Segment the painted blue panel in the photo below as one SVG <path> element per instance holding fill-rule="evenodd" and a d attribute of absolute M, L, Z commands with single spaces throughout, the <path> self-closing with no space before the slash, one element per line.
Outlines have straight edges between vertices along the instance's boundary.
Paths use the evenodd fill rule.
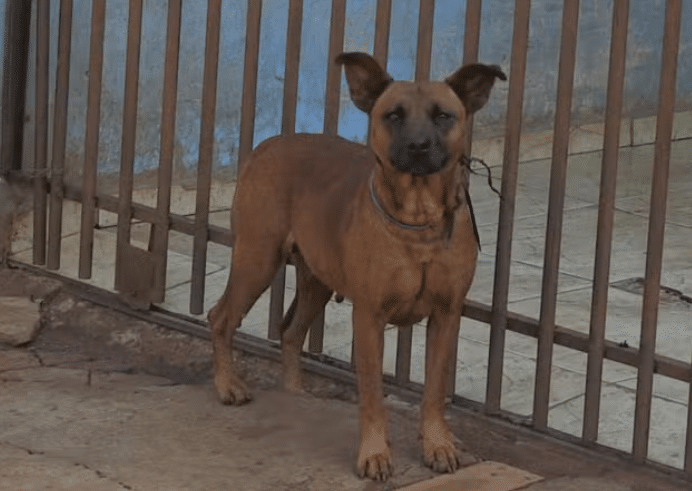
<path fill-rule="evenodd" d="M 247 0 L 223 0 L 215 140 L 215 165 L 221 173 L 233 175 L 236 167 L 244 55 Z M 175 170 L 194 177 L 199 151 L 200 105 L 204 56 L 207 1 L 186 0 L 183 5 L 176 133 Z M 150 0 L 144 3 L 135 170 L 141 172 L 157 169 L 159 156 L 159 139 L 168 0 Z M 524 127 L 529 130 L 542 130 L 552 127 L 555 105 L 562 11 L 562 0 L 536 0 L 532 1 L 524 116 Z M 601 120 L 604 111 L 613 0 L 581 0 L 572 121 L 577 124 Z M 654 114 L 657 104 L 665 0 L 632 1 L 625 92 L 625 112 L 633 117 Z M 119 173 L 128 11 L 128 0 L 108 0 L 101 110 L 99 170 L 102 174 Z M 318 132 L 322 130 L 328 47 L 331 0 L 304 0 L 296 127 L 297 131 Z M 286 31 L 288 0 L 264 0 L 262 8 L 260 51 L 254 144 L 281 131 Z M 91 2 L 74 2 L 68 124 L 67 162 L 73 177 L 78 178 L 83 160 L 91 10 Z M 431 77 L 439 80 L 458 68 L 462 61 L 466 2 L 462 0 L 436 0 Z M 392 3 L 392 19 L 387 70 L 397 79 L 412 80 L 415 69 L 419 0 L 398 0 Z M 484 0 L 483 5 L 479 60 L 509 70 L 514 4 L 505 0 Z M 348 0 L 344 50 L 372 52 L 376 0 Z M 684 2 L 678 73 L 678 110 L 692 110 L 692 2 Z M 477 115 L 476 124 L 480 135 L 502 134 L 508 83 L 498 83 L 486 108 Z M 339 133 L 345 137 L 364 142 L 368 119 L 351 104 L 343 76 L 340 103 Z M 51 102 L 54 96 L 59 1 L 51 1 Z M 30 83 L 27 104 L 28 115 L 33 114 L 33 79 Z M 0 0 L 0 12 L 5 12 L 5 0 Z M 4 22 L 0 22 L 0 33 L 4 32 Z"/>

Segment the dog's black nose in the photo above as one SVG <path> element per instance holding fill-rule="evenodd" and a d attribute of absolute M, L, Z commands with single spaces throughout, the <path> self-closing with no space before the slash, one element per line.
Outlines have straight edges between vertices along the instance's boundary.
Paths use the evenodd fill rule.
<path fill-rule="evenodd" d="M 408 147 L 409 152 L 415 154 L 425 154 L 429 151 L 431 144 L 430 139 L 426 138 L 422 138 L 409 142 Z"/>

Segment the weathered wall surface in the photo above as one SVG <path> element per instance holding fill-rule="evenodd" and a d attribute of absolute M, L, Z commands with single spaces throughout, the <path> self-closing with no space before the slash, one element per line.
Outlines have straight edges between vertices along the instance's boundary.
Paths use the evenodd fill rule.
<path fill-rule="evenodd" d="M 236 170 L 244 45 L 244 30 L 247 0 L 225 0 L 223 4 L 217 113 L 215 163 L 220 174 L 232 176 Z M 194 170 L 198 159 L 206 0 L 186 0 L 183 4 L 177 123 L 176 169 L 183 174 Z M 141 57 L 136 172 L 152 170 L 158 166 L 161 107 L 167 8 L 167 0 L 145 0 Z M 531 32 L 525 100 L 525 126 L 529 131 L 550 129 L 554 113 L 562 8 L 561 0 L 536 0 L 532 1 Z M 609 50 L 612 0 L 582 0 L 573 109 L 573 124 L 600 121 L 604 111 Z M 656 106 L 665 0 L 633 0 L 631 6 L 625 102 L 627 116 L 636 117 L 654 114 Z M 127 0 L 108 0 L 102 100 L 99 169 L 103 175 L 119 172 L 127 21 Z M 321 132 L 322 128 L 331 0 L 305 0 L 296 131 Z M 280 131 L 288 0 L 263 0 L 255 143 Z M 88 72 L 91 1 L 79 0 L 74 3 L 67 156 L 75 178 L 82 164 Z M 440 78 L 457 68 L 461 61 L 463 50 L 465 0 L 437 0 L 434 22 L 432 78 Z M 393 5 L 388 71 L 397 79 L 413 78 L 419 0 L 397 0 Z M 480 61 L 500 64 L 505 71 L 509 70 L 514 2 L 503 0 L 486 0 L 483 4 Z M 348 0 L 345 50 L 373 50 L 375 0 Z M 685 2 L 678 72 L 678 110 L 692 110 L 692 2 Z M 480 135 L 502 134 L 508 84 L 499 83 L 489 105 L 476 117 Z M 364 140 L 365 117 L 351 105 L 345 87 L 342 93 L 339 133 L 348 138 Z M 57 46 L 58 2 L 53 0 L 51 50 Z M 28 94 L 28 121 L 33 121 L 33 83 Z M 55 57 L 53 53 L 52 72 L 54 77 Z M 6 0 L 0 0 L 2 11 Z"/>

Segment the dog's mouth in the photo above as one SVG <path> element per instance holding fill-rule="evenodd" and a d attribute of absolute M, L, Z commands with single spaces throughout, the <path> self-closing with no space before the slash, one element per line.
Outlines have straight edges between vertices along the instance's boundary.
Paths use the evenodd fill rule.
<path fill-rule="evenodd" d="M 415 138 L 395 139 L 390 148 L 390 160 L 393 166 L 399 171 L 416 176 L 424 176 L 436 173 L 440 171 L 446 167 L 449 161 L 449 156 L 443 144 L 442 146 L 437 138 L 416 136 Z"/>
<path fill-rule="evenodd" d="M 399 158 L 392 160 L 394 167 L 400 171 L 417 176 L 424 176 L 433 174 L 438 172 L 445 168 L 449 160 L 447 155 L 438 151 L 439 155 L 432 155 L 428 152 L 424 153 L 407 153 Z"/>

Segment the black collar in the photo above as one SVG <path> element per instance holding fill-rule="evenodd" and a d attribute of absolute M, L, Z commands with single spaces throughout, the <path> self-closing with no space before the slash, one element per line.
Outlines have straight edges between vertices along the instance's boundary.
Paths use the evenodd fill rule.
<path fill-rule="evenodd" d="M 420 231 L 428 229 L 432 227 L 432 224 L 416 225 L 404 223 L 399 220 L 386 211 L 377 196 L 374 185 L 374 174 L 372 174 L 369 180 L 370 197 L 378 212 L 394 225 L 404 230 L 415 231 Z M 465 198 L 469 209 L 474 235 L 480 251 L 481 247 L 479 233 L 471 200 L 468 189 L 468 186 L 464 186 Z M 462 159 L 462 164 L 470 167 L 470 160 L 472 160 L 465 156 Z"/>
<path fill-rule="evenodd" d="M 374 185 L 374 174 L 372 174 L 369 181 L 370 195 L 372 201 L 378 211 L 382 215 L 389 221 L 400 228 L 405 230 L 420 231 L 428 229 L 432 227 L 432 224 L 417 225 L 409 224 L 400 221 L 385 210 L 377 196 Z"/>

